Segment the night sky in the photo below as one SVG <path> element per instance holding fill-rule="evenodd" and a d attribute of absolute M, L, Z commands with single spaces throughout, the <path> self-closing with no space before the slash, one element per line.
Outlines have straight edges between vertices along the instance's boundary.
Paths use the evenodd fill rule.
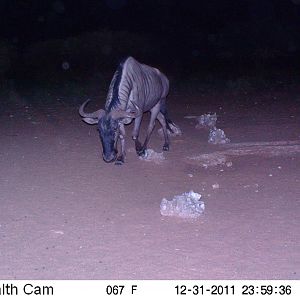
<path fill-rule="evenodd" d="M 208 35 L 219 34 L 230 30 L 232 35 L 241 36 L 245 34 L 244 38 L 255 38 L 259 31 L 262 39 L 272 39 L 273 32 L 281 31 L 295 39 L 299 38 L 300 24 L 300 7 L 297 0 L 228 0 L 224 1 L 214 0 L 205 1 L 147 0 L 142 1 L 137 0 L 37 0 L 0 0 L 1 20 L 1 37 L 20 42 L 27 43 L 41 39 L 60 38 L 78 34 L 82 32 L 93 31 L 101 29 L 114 30 L 124 30 L 132 32 L 149 33 L 174 36 L 183 34 L 200 33 Z M 241 38 L 240 43 L 244 42 Z"/>
<path fill-rule="evenodd" d="M 30 46 L 46 41 L 65 40 L 71 37 L 79 37 L 89 33 L 102 32 L 111 33 L 124 31 L 129 33 L 127 40 L 132 39 L 132 35 L 150 38 L 149 42 L 124 46 L 125 50 L 114 53 L 113 63 L 123 55 L 138 55 L 142 60 L 152 56 L 151 61 L 159 60 L 173 62 L 175 58 L 178 64 L 189 62 L 193 65 L 196 58 L 205 61 L 212 61 L 231 58 L 247 61 L 249 57 L 259 56 L 259 59 L 291 58 L 290 66 L 299 61 L 300 47 L 300 1 L 296 0 L 216 0 L 202 1 L 187 0 L 183 1 L 171 0 L 88 0 L 0 0 L 0 31 L 1 43 L 13 48 L 17 55 L 11 55 L 11 65 L 20 65 L 20 57 Z M 113 53 L 116 46 L 122 49 L 122 43 L 118 44 L 119 36 L 114 36 L 112 45 L 103 45 Z M 90 52 L 81 56 L 90 57 L 94 55 Z M 73 60 L 70 54 L 63 56 L 67 59 Z M 19 62 L 14 64 L 15 57 L 19 57 Z M 100 45 L 94 44 L 96 51 Z M 148 54 L 143 53 L 149 48 Z M 143 49 L 140 54 L 138 49 Z"/>

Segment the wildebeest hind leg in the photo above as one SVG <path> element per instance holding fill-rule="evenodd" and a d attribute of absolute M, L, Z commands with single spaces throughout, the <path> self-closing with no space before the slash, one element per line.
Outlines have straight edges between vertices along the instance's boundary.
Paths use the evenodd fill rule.
<path fill-rule="evenodd" d="M 166 121 L 165 117 L 160 111 L 158 115 L 157 114 L 157 119 L 158 119 L 162 127 L 164 138 L 165 141 L 163 147 L 163 151 L 168 151 L 169 149 L 169 137 L 168 137 Z"/>
<path fill-rule="evenodd" d="M 157 117 L 160 110 L 160 107 L 161 103 L 159 102 L 149 111 L 151 111 L 151 115 L 149 124 L 148 126 L 146 138 L 142 147 L 142 149 L 139 155 L 145 155 L 145 152 L 153 130 L 155 125 L 155 121 Z"/>

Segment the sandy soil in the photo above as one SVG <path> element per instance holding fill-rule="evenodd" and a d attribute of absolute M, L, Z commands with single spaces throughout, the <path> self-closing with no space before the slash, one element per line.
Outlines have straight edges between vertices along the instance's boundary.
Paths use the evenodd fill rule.
<path fill-rule="evenodd" d="M 73 105 L 54 100 L 53 104 L 33 105 L 14 92 L 9 97 L 0 100 L 6 107 L 1 109 L 0 180 L 1 199 L 0 222 L 0 279 L 300 279 L 300 107 L 299 92 L 273 91 L 248 94 L 207 92 L 198 95 L 172 94 L 169 98 L 169 109 L 174 121 L 181 127 L 184 135 L 172 138 L 170 150 L 160 164 L 139 160 L 133 150 L 133 143 L 130 139 L 131 125 L 127 127 L 127 161 L 122 167 L 104 163 L 101 158 L 100 144 L 96 128 L 82 123 L 77 113 L 78 104 L 86 99 L 80 99 Z M 170 198 L 191 190 L 201 193 L 206 208 L 202 216 L 194 221 L 171 217 L 163 217 L 160 213 L 160 203 L 163 197 Z M 232 142 L 227 146 L 207 144 L 208 131 L 197 130 L 195 120 L 183 118 L 188 115 L 200 115 L 208 112 L 216 112 L 219 116 L 217 126 L 223 129 Z M 160 153 L 163 142 L 156 129 L 149 147 Z M 204 167 L 200 157 L 209 153 L 209 160 Z M 218 155 L 223 155 L 221 160 L 217 161 Z"/>

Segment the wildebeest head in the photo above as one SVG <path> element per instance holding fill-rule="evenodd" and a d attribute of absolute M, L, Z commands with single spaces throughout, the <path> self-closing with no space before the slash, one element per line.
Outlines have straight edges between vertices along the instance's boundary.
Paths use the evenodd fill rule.
<path fill-rule="evenodd" d="M 117 151 L 117 143 L 119 127 L 119 121 L 115 119 L 109 114 L 104 114 L 98 121 L 98 129 L 99 135 L 102 145 L 103 150 L 102 154 L 104 162 L 111 162 L 115 160 L 116 159 Z"/>
<path fill-rule="evenodd" d="M 135 118 L 142 113 L 140 109 L 136 106 L 136 112 L 127 111 L 115 110 L 108 112 L 102 109 L 96 111 L 91 113 L 84 112 L 84 106 L 91 100 L 87 100 L 80 106 L 79 110 L 79 114 L 83 117 L 83 121 L 89 124 L 97 124 L 99 135 L 102 145 L 102 154 L 104 162 L 112 162 L 116 160 L 117 154 L 117 143 L 119 135 L 119 129 L 120 123 L 124 123 L 127 118 L 131 119 Z"/>

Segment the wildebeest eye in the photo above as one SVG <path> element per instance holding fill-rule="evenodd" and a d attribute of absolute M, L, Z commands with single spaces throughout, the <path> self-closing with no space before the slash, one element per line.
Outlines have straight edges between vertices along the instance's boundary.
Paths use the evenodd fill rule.
<path fill-rule="evenodd" d="M 111 126 L 114 132 L 115 131 L 118 129 L 118 122 L 114 121 L 115 122 L 112 122 Z"/>

